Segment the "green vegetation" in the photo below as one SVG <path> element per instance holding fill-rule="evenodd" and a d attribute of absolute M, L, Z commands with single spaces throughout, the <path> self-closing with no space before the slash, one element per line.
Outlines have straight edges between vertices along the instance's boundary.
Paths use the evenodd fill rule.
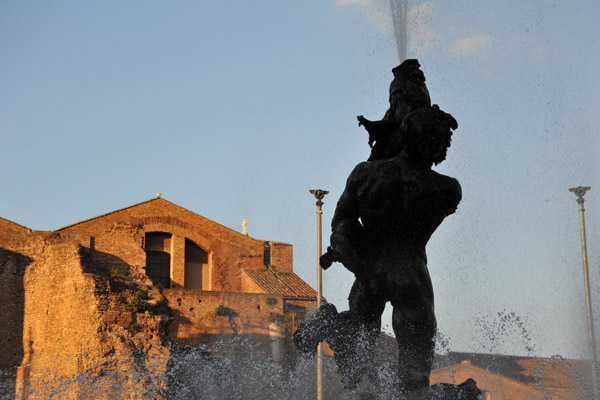
<path fill-rule="evenodd" d="M 266 300 L 266 304 L 270 306 L 276 305 L 278 301 L 277 300 L 276 298 L 271 297 L 267 297 Z"/>
<path fill-rule="evenodd" d="M 111 269 L 110 274 L 110 278 L 113 279 L 117 279 L 119 278 L 124 279 L 129 278 L 129 272 L 127 268 L 123 265 L 120 265 L 114 264 Z"/>
<path fill-rule="evenodd" d="M 270 264 L 265 267 L 267 268 L 263 270 L 263 272 L 269 269 L 274 273 L 277 275 L 283 276 L 288 275 L 288 273 L 284 271 L 279 271 L 275 265 Z"/>
<path fill-rule="evenodd" d="M 288 308 L 284 308 L 284 313 L 282 316 L 281 314 L 272 312 L 269 317 L 269 322 L 278 324 L 282 324 L 289 323 L 293 318 L 294 313 L 289 309 Z"/>
<path fill-rule="evenodd" d="M 233 309 L 220 305 L 215 309 L 215 314 L 220 317 L 233 317 L 237 315 Z"/>
<path fill-rule="evenodd" d="M 147 308 L 147 304 L 146 299 L 147 301 L 148 297 L 146 293 L 142 291 L 137 291 L 133 298 L 129 301 L 128 305 L 135 307 L 136 311 L 138 312 L 142 312 L 146 310 Z"/>
<path fill-rule="evenodd" d="M 138 323 L 136 322 L 129 325 L 128 330 L 132 335 L 134 335 L 142 330 L 142 326 Z"/>

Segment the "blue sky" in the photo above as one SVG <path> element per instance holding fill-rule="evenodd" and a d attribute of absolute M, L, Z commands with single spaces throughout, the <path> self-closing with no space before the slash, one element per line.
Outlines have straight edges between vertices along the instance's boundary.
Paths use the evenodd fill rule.
<path fill-rule="evenodd" d="M 387 109 L 391 70 L 398 62 L 387 0 L 225 2 L 169 2 L 132 0 L 127 2 L 9 1 L 0 4 L 0 131 L 2 139 L 0 216 L 35 229 L 51 230 L 153 197 L 159 191 L 166 199 L 239 231 L 246 217 L 251 237 L 294 243 L 296 273 L 314 286 L 316 281 L 315 204 L 309 189 L 329 189 L 324 206 L 324 238 L 328 238 L 331 215 L 352 166 L 368 157 L 367 133 L 357 127 L 356 114 L 379 120 Z M 592 1 L 561 2 L 548 0 L 523 2 L 461 1 L 411 1 L 408 57 L 420 59 L 433 102 L 456 117 L 459 123 L 448 158 L 437 170 L 460 180 L 464 197 L 456 214 L 445 220 L 428 245 L 429 266 L 434 284 L 439 328 L 452 350 L 587 357 L 587 342 L 577 203 L 568 188 L 579 185 L 593 186 L 585 202 L 596 331 L 600 333 L 600 115 L 598 111 L 600 48 L 596 24 L 600 3 Z M 338 264 L 324 273 L 324 295 L 343 310 L 353 277 Z M 384 325 L 392 325 L 387 311 Z"/>

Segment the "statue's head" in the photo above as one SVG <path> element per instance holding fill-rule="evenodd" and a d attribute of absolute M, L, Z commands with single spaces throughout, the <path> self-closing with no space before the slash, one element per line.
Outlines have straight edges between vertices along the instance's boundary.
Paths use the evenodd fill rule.
<path fill-rule="evenodd" d="M 406 115 L 402 122 L 400 130 L 400 142 L 404 150 L 411 155 L 421 158 L 428 163 L 437 165 L 446 159 L 447 150 L 451 144 L 451 138 L 453 130 L 457 129 L 458 125 L 457 121 L 449 114 L 439 109 L 436 104 L 431 107 L 424 108 L 413 111 Z"/>
<path fill-rule="evenodd" d="M 420 69 L 420 65 L 417 59 L 407 59 L 398 66 L 393 69 L 394 79 L 391 83 L 390 88 L 390 105 L 397 115 L 398 121 L 407 113 L 417 109 L 431 106 L 430 96 L 426 86 L 424 73 Z"/>
<path fill-rule="evenodd" d="M 424 73 L 420 69 L 420 63 L 415 59 L 407 59 L 398 66 L 392 69 L 392 73 L 394 74 L 394 80 L 390 87 L 390 94 L 394 93 L 401 89 L 401 85 L 405 82 L 411 82 L 420 85 L 424 85 L 425 79 Z"/>

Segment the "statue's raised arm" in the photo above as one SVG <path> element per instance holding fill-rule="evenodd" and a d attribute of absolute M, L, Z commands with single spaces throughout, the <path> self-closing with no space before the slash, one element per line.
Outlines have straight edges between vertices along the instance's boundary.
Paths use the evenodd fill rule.
<path fill-rule="evenodd" d="M 390 85 L 389 94 L 389 100 L 390 106 L 381 121 L 371 121 L 361 115 L 357 117 L 360 126 L 364 127 L 369 135 L 368 145 L 372 148 L 369 161 L 388 159 L 398 154 L 400 150 L 398 135 L 399 129 L 405 116 L 412 111 L 432 106 L 428 90 L 425 83 L 425 77 L 420 68 L 419 62 L 415 59 L 408 59 L 392 70 L 394 78 Z"/>

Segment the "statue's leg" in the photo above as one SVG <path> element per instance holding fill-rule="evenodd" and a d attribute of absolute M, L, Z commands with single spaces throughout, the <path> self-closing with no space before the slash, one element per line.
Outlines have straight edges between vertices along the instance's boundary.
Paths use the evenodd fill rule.
<path fill-rule="evenodd" d="M 376 289 L 376 285 L 372 283 L 368 285 L 364 281 L 356 279 L 349 296 L 350 310 L 339 314 L 338 333 L 327 340 L 334 351 L 334 357 L 342 376 L 345 388 L 354 388 L 365 374 L 374 376 L 373 362 L 376 343 L 381 327 L 381 318 L 385 305 L 385 300 Z"/>
<path fill-rule="evenodd" d="M 339 319 L 339 315 L 334 304 L 326 303 L 320 307 L 312 317 L 300 324 L 294 335 L 294 343 L 301 353 L 306 354 L 316 354 L 318 344 L 327 339 L 338 331 Z"/>
<path fill-rule="evenodd" d="M 400 389 L 404 392 L 409 392 L 429 386 L 429 377 L 434 355 L 434 338 L 437 326 L 435 317 L 433 291 L 428 272 L 425 276 L 421 276 L 415 284 L 409 287 L 403 286 L 392 299 L 393 311 L 393 327 L 398 344 L 399 356 L 399 369 Z"/>

